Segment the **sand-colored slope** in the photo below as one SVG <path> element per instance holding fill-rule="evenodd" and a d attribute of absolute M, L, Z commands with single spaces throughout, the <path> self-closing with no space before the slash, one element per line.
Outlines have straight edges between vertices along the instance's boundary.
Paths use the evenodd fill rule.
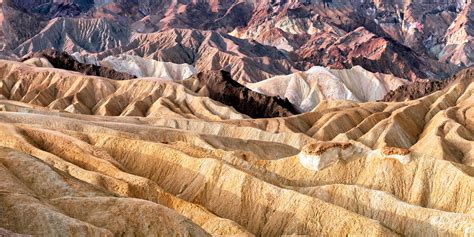
<path fill-rule="evenodd" d="M 357 65 L 351 69 L 345 69 L 341 70 L 333 69 L 327 69 L 323 67 L 314 67 L 307 71 L 284 76 L 279 76 L 255 83 L 249 83 L 245 86 L 255 91 L 272 96 L 278 96 L 282 98 L 287 98 L 301 112 L 308 112 L 312 110 L 323 100 L 351 100 L 361 102 L 374 101 L 382 99 L 389 91 L 393 90 L 402 85 L 410 83 L 408 81 L 400 78 L 385 74 L 370 72 Z"/>
<path fill-rule="evenodd" d="M 173 117 L 192 118 L 215 119 L 244 118 L 245 116 L 226 106 L 204 97 L 199 97 L 181 85 L 168 81 L 155 81 L 139 80 L 117 81 L 96 77 L 91 77 L 76 73 L 56 69 L 31 67 L 25 64 L 5 61 L 0 61 L 1 93 L 5 98 L 42 106 L 47 108 L 75 113 L 114 116 L 122 115 L 129 116 Z"/>
<path fill-rule="evenodd" d="M 71 232 L 89 234 L 157 233 L 161 235 L 183 235 L 190 234 L 274 236 L 288 234 L 316 236 L 385 236 L 396 235 L 419 236 L 469 236 L 474 226 L 474 175 L 472 147 L 473 139 L 474 71 L 467 70 L 458 75 L 458 81 L 448 88 L 417 100 L 398 103 L 333 101 L 321 102 L 313 112 L 286 118 L 260 119 L 236 119 L 178 116 L 186 113 L 182 110 L 156 116 L 104 116 L 57 112 L 45 103 L 29 103 L 29 101 L 48 101 L 64 97 L 60 85 L 50 83 L 55 79 L 67 84 L 69 76 L 84 84 L 75 73 L 54 70 L 50 71 L 3 61 L 0 69 L 3 82 L 0 90 L 6 99 L 0 101 L 0 177 L 8 182 L 2 182 L 1 208 L 8 214 L 1 217 L 0 228 L 15 233 L 26 234 Z M 123 84 L 97 78 L 90 78 L 95 93 L 85 98 L 102 98 L 99 94 L 117 94 Z M 157 82 L 141 80 L 136 86 L 126 97 L 133 99 L 144 95 L 146 88 L 155 86 Z M 26 100 L 35 88 L 41 89 L 41 99 Z M 37 215 L 23 215 L 26 206 Z"/>
<path fill-rule="evenodd" d="M 89 235 L 111 236 L 122 235 L 151 235 L 155 233 L 161 233 L 165 235 L 178 235 L 203 236 L 207 233 L 191 221 L 168 208 L 156 203 L 139 199 L 121 197 L 117 195 L 72 177 L 50 165 L 24 153 L 1 147 L 0 152 L 0 173 L 2 180 L 0 187 L 2 194 L 0 198 L 3 212 L 0 218 L 2 227 L 17 233 L 22 233 L 36 235 L 67 235 L 72 236 Z M 114 222 L 108 221 L 113 218 Z"/>

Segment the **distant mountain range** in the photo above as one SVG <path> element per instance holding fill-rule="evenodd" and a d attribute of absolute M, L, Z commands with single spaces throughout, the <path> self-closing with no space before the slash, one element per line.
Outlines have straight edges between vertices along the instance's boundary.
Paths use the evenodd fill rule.
<path fill-rule="evenodd" d="M 90 55 L 97 55 L 99 59 L 120 54 L 130 54 L 166 62 L 190 64 L 199 70 L 225 69 L 230 71 L 234 79 L 243 83 L 260 81 L 278 75 L 284 75 L 307 70 L 314 66 L 325 66 L 335 69 L 341 69 L 359 65 L 372 72 L 379 72 L 410 80 L 421 79 L 447 78 L 462 68 L 472 65 L 474 60 L 473 4 L 471 0 L 445 1 L 420 1 L 384 0 L 361 1 L 335 0 L 326 2 L 317 0 L 265 0 L 261 1 L 211 0 L 198 1 L 184 0 L 137 1 L 45 0 L 7 0 L 2 3 L 3 15 L 2 24 L 3 50 L 1 54 L 3 58 L 19 58 L 47 49 Z"/>

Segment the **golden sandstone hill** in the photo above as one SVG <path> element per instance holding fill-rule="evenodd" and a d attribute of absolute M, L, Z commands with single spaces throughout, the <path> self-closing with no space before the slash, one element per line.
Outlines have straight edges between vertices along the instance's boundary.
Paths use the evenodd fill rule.
<path fill-rule="evenodd" d="M 420 236 L 468 236 L 474 234 L 474 82 L 474 70 L 465 70 L 457 75 L 457 82 L 443 90 L 414 101 L 357 103 L 346 101 L 323 101 L 312 112 L 285 118 L 251 119 L 229 107 L 197 94 L 174 82 L 148 80 L 116 81 L 55 69 L 36 68 L 20 63 L 0 61 L 0 188 L 0 233 L 43 235 L 124 235 L 199 236 L 212 235 L 273 236 L 291 234 L 318 236 L 384 236 L 397 235 Z"/>

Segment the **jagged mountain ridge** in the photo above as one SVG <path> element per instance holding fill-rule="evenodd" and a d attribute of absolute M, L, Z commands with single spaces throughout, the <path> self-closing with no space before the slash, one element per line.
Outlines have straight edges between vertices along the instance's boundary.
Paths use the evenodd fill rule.
<path fill-rule="evenodd" d="M 253 118 L 262 118 L 285 117 L 297 114 L 299 113 L 289 101 L 283 97 L 279 97 L 274 95 L 266 95 L 252 91 L 244 86 L 233 80 L 229 72 L 223 71 L 208 71 L 206 72 L 201 72 L 194 76 L 183 82 L 183 85 L 201 95 L 205 96 L 233 107 L 240 112 L 248 115 Z"/>
<path fill-rule="evenodd" d="M 78 62 L 111 68 L 119 72 L 128 73 L 137 77 L 155 77 L 169 80 L 180 81 L 188 78 L 197 73 L 197 71 L 193 66 L 186 64 L 178 64 L 154 60 L 131 55 L 124 54 L 116 56 L 110 56 L 100 60 L 95 57 L 81 55 L 78 53 L 73 53 L 71 56 Z"/>
<path fill-rule="evenodd" d="M 292 61 L 283 53 L 272 47 L 265 46 L 252 41 L 239 39 L 229 35 L 210 31 L 205 31 L 181 29 L 175 29 L 161 32 L 146 34 L 131 34 L 127 36 L 120 34 L 119 26 L 113 26 L 103 20 L 71 19 L 65 19 L 57 18 L 55 22 L 41 33 L 22 44 L 15 51 L 22 56 L 31 55 L 30 51 L 41 51 L 52 48 L 61 51 L 65 51 L 71 54 L 76 52 L 85 53 L 93 53 L 97 56 L 98 60 L 102 60 L 109 56 L 114 56 L 120 54 L 129 54 L 161 61 L 179 64 L 187 63 L 194 66 L 199 70 L 216 70 L 228 68 L 235 79 L 241 82 L 258 81 L 276 75 L 287 74 L 294 70 Z M 60 37 L 63 41 L 57 41 L 58 34 L 65 35 Z M 98 44 L 87 41 L 92 37 Z M 84 42 L 84 45 L 75 44 L 74 42 Z"/>
<path fill-rule="evenodd" d="M 4 55 L 11 55 L 10 50 L 20 56 L 52 47 L 58 50 L 72 51 L 82 51 L 93 54 L 107 52 L 108 56 L 124 52 L 150 57 L 159 61 L 194 64 L 198 69 L 219 70 L 229 66 L 233 76 L 241 82 L 256 82 L 277 75 L 292 73 L 292 68 L 303 71 L 317 65 L 341 69 L 359 65 L 372 72 L 388 73 L 411 80 L 449 77 L 461 68 L 472 64 L 472 0 L 451 2 L 433 1 L 427 3 L 416 1 L 350 1 L 334 0 L 324 5 L 322 1 L 181 1 L 97 1 L 93 7 L 83 9 L 79 15 L 66 18 L 56 18 L 45 13 L 33 13 L 26 9 L 34 9 L 36 5 L 29 1 L 10 0 L 19 4 L 2 4 L 8 11 L 4 21 L 4 28 L 10 38 L 6 40 L 11 47 L 4 50 Z M 196 46 L 172 57 L 163 52 L 151 56 L 144 54 L 140 44 L 170 44 L 156 38 L 178 37 L 173 29 L 186 29 L 194 31 L 197 37 L 206 37 L 208 30 L 220 36 L 210 41 L 218 47 L 200 51 L 205 54 L 214 56 L 203 64 Z M 261 50 L 261 45 L 252 43 L 253 39 L 264 45 L 270 59 L 256 58 L 251 52 Z M 70 30 L 76 28 L 91 34 L 80 37 Z M 201 41 L 190 34 L 180 34 L 187 41 Z M 155 36 L 133 37 L 137 32 L 159 34 Z M 240 42 L 229 38 L 228 33 L 246 40 Z M 227 41 L 227 45 L 238 44 L 237 48 L 222 46 L 221 40 Z M 276 46 L 283 56 L 266 46 Z M 231 59 L 233 54 L 244 57 L 239 60 Z M 60 24 L 67 24 L 69 29 L 61 28 Z M 140 38 L 145 41 L 130 42 Z M 23 20 L 16 23 L 15 18 Z M 114 28 L 123 30 L 118 33 Z M 26 31 L 14 33 L 15 30 Z M 15 7 L 24 4 L 23 8 Z"/>

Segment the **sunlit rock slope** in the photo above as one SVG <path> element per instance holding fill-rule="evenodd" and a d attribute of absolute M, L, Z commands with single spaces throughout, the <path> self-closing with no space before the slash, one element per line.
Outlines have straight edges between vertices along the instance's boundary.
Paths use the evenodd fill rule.
<path fill-rule="evenodd" d="M 0 205 L 0 233 L 43 235 L 179 235 L 194 236 L 217 235 L 268 236 L 288 235 L 331 236 L 395 236 L 470 236 L 474 225 L 474 156 L 473 152 L 474 110 L 474 70 L 465 70 L 457 75 L 453 84 L 443 90 L 413 101 L 359 103 L 347 101 L 322 101 L 312 112 L 285 118 L 251 119 L 222 104 L 196 94 L 175 83 L 167 81 L 113 81 L 55 69 L 37 68 L 18 63 L 1 61 L 0 66 Z"/>

